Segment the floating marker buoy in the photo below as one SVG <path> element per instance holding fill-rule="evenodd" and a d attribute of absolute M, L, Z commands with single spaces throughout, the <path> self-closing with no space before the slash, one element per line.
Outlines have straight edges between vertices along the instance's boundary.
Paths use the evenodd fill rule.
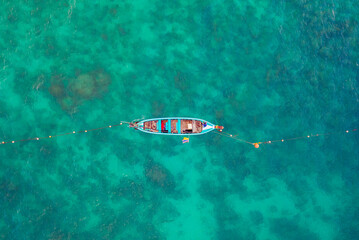
<path fill-rule="evenodd" d="M 109 128 L 113 128 L 115 126 L 126 124 L 130 124 L 125 122 L 123 123 L 121 122 L 120 124 L 116 125 L 108 125 L 105 127 L 98 128 L 85 130 L 81 131 L 76 131 L 68 132 L 63 134 L 53 135 L 49 135 L 46 137 L 36 137 L 28 139 L 16 140 L 9 141 L 5 142 L 6 141 L 0 141 L 0 146 L 1 144 L 16 143 L 22 141 L 41 140 L 39 139 L 47 138 L 51 139 L 57 137 L 70 134 L 72 133 L 73 134 L 85 132 L 86 133 L 90 131 L 95 131 L 103 129 L 107 127 Z"/>
<path fill-rule="evenodd" d="M 238 138 L 237 135 L 233 135 L 225 132 L 223 132 L 223 126 L 219 126 L 217 125 L 216 124 L 215 129 L 219 130 L 220 133 L 216 132 L 216 133 L 224 136 L 229 137 L 237 141 L 243 142 L 252 145 L 256 148 L 259 148 L 260 143 L 261 144 L 269 144 L 277 142 L 291 141 L 296 140 L 315 137 L 336 134 L 334 133 L 329 133 L 313 134 L 301 136 L 285 139 L 281 139 L 263 142 L 257 142 L 255 143 L 247 141 L 243 139 Z M 137 122 L 135 123 L 131 122 L 120 122 L 119 124 L 115 125 L 108 125 L 103 127 L 81 131 L 74 131 L 62 134 L 54 135 L 50 135 L 46 137 L 38 137 L 27 139 L 9 141 L 8 139 L 5 143 L 5 141 L 0 141 L 0 146 L 1 144 L 16 143 L 22 141 L 41 140 L 39 139 L 50 138 L 54 138 L 56 137 L 65 135 L 85 132 L 86 133 L 92 131 L 97 131 L 106 128 L 111 128 L 120 125 L 129 124 L 130 127 L 135 127 L 133 128 L 138 129 Z M 348 133 L 354 132 L 359 130 L 359 129 L 349 129 L 347 130 L 342 130 L 343 132 Z M 143 126 L 140 127 L 143 128 Z"/>

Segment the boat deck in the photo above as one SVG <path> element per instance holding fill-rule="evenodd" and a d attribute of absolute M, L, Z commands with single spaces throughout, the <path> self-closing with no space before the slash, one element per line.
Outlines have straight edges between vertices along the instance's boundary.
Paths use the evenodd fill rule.
<path fill-rule="evenodd" d="M 145 132 L 157 134 L 176 135 L 201 134 L 206 133 L 214 129 L 214 125 L 210 123 L 200 119 L 184 118 L 159 118 L 157 119 L 152 119 L 144 120 L 138 123 L 139 127 L 138 129 Z"/>

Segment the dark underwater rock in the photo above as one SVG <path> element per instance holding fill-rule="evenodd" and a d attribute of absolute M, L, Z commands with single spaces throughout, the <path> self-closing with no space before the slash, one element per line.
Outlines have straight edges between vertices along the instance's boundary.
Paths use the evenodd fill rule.
<path fill-rule="evenodd" d="M 144 197 L 144 193 L 145 189 L 143 185 L 142 184 L 131 179 L 125 178 L 124 178 L 120 180 L 120 184 L 119 185 L 115 191 L 116 196 L 120 197 L 124 197 L 137 201 L 142 200 Z"/>
<path fill-rule="evenodd" d="M 162 188 L 165 192 L 173 192 L 175 188 L 175 183 L 174 178 L 170 172 L 163 166 L 161 164 L 151 161 L 146 165 L 145 170 L 145 175 L 150 182 L 157 186 Z"/>
<path fill-rule="evenodd" d="M 278 237 L 278 239 L 294 239 L 292 240 L 300 239 L 315 240 L 319 239 L 316 233 L 313 232 L 309 229 L 300 226 L 297 220 L 285 218 L 279 218 L 271 221 L 270 225 L 270 229 L 272 233 Z"/>
<path fill-rule="evenodd" d="M 51 84 L 48 90 L 51 95 L 56 98 L 57 101 L 60 105 L 63 110 L 69 113 L 74 113 L 77 107 L 86 101 L 102 96 L 108 89 L 108 88 L 111 83 L 110 75 L 101 70 L 84 73 L 80 73 L 74 78 L 70 78 L 60 75 L 54 75 L 51 79 Z"/>

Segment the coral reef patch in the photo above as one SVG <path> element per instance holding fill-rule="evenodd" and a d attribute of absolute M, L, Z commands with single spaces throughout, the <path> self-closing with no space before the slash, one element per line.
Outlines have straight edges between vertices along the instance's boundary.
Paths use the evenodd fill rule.
<path fill-rule="evenodd" d="M 108 91 L 108 88 L 111 83 L 110 75 L 102 70 L 96 70 L 98 71 L 93 71 L 79 74 L 73 78 L 66 77 L 62 75 L 55 75 L 51 77 L 50 82 L 50 86 L 48 90 L 51 95 L 56 98 L 56 100 L 64 111 L 71 114 L 77 111 L 77 107 L 78 107 L 85 102 L 92 99 L 101 97 L 104 93 Z"/>

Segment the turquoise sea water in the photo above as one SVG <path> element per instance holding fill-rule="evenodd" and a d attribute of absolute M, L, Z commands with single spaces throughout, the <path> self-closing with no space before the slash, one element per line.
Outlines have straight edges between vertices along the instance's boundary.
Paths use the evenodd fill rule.
<path fill-rule="evenodd" d="M 180 137 L 149 135 L 122 126 L 89 133 L 36 141 L 0 145 L 0 239 L 258 239 L 262 240 L 283 239 L 359 239 L 359 134 L 343 132 L 359 127 L 359 2 L 346 0 L 238 1 L 138 1 L 84 1 L 1 0 L 0 8 L 0 142 L 100 127 L 140 118 L 175 116 L 197 117 L 225 126 L 225 130 L 251 142 L 294 137 L 329 132 L 334 135 L 262 146 L 258 149 L 212 133 L 190 138 L 190 144 L 182 144 Z"/>

